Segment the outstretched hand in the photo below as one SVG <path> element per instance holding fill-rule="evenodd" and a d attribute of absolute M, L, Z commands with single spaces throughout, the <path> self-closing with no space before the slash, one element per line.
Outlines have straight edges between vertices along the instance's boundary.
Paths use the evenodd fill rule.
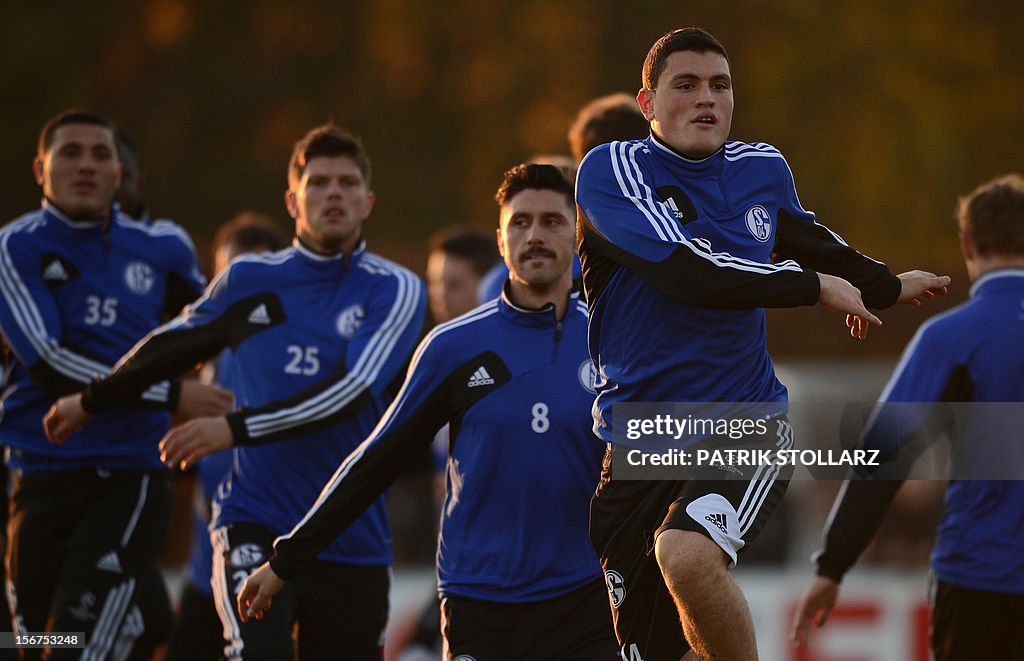
<path fill-rule="evenodd" d="M 233 443 L 233 436 L 226 417 L 205 417 L 195 419 L 173 428 L 164 436 L 159 445 L 162 461 L 170 467 L 178 467 L 184 470 L 193 465 L 199 458 L 230 447 Z"/>
<path fill-rule="evenodd" d="M 948 294 L 947 288 L 951 281 L 950 276 L 938 276 L 929 272 L 918 270 L 904 272 L 897 277 L 901 280 L 902 290 L 896 302 L 919 308 L 924 302 L 938 294 Z"/>
<path fill-rule="evenodd" d="M 819 303 L 830 309 L 847 314 L 847 324 L 853 337 L 862 340 L 866 338 L 868 330 L 870 324 L 882 326 L 881 320 L 867 309 L 863 302 L 860 290 L 844 279 L 823 273 L 818 273 L 820 285 Z"/>
<path fill-rule="evenodd" d="M 81 392 L 61 398 L 53 404 L 43 419 L 43 426 L 48 441 L 52 444 L 62 444 L 71 435 L 79 430 L 89 419 L 90 415 L 81 405 Z"/>
<path fill-rule="evenodd" d="M 247 578 L 237 598 L 237 608 L 242 623 L 247 622 L 250 617 L 261 620 L 264 612 L 270 608 L 272 597 L 283 588 L 286 582 L 276 574 L 268 563 L 264 564 Z"/>
<path fill-rule="evenodd" d="M 822 576 L 815 576 L 803 594 L 794 615 L 791 633 L 791 639 L 799 648 L 807 645 L 811 625 L 820 628 L 825 624 L 837 600 L 839 585 L 835 580 Z"/>

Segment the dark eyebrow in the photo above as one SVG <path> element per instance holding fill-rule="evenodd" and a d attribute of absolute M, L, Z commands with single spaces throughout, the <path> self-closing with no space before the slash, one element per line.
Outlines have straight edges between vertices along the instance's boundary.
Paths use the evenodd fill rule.
<path fill-rule="evenodd" d="M 683 80 L 701 80 L 699 75 L 692 73 L 685 72 L 674 75 L 668 84 Z M 730 82 L 732 78 L 727 74 L 715 74 L 708 79 L 711 81 L 717 82 L 721 81 Z"/>

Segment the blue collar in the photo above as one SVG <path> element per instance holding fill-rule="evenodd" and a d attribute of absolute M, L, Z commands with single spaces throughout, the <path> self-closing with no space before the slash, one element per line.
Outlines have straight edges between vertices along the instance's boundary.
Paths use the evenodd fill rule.
<path fill-rule="evenodd" d="M 970 289 L 970 296 L 974 298 L 986 295 L 1024 290 L 1024 269 L 1016 268 L 1003 268 L 987 272 L 974 281 Z"/>
<path fill-rule="evenodd" d="M 88 229 L 103 228 L 109 223 L 109 219 L 103 219 L 75 220 L 70 218 L 53 203 L 49 200 L 44 198 L 42 201 L 42 208 L 45 215 L 64 224 L 73 229 Z M 112 219 L 116 212 L 112 206 L 111 215 Z"/>
<path fill-rule="evenodd" d="M 304 244 L 297 236 L 293 238 L 292 244 L 296 252 L 308 263 L 319 266 L 332 266 L 339 265 L 347 269 L 357 266 L 366 252 L 366 240 L 361 238 L 351 253 L 347 255 L 341 251 L 334 253 L 321 253 Z"/>
<path fill-rule="evenodd" d="M 725 145 L 709 155 L 701 159 L 695 159 L 685 156 L 652 131 L 650 137 L 644 140 L 652 152 L 669 164 L 681 167 L 686 171 L 696 173 L 711 172 L 720 168 L 722 164 Z"/>
<path fill-rule="evenodd" d="M 530 308 L 517 305 L 511 299 L 509 295 L 509 284 L 507 280 L 502 289 L 502 293 L 498 299 L 498 308 L 503 317 L 517 324 L 527 326 L 539 328 L 554 328 L 559 321 L 555 315 L 556 304 L 550 302 L 539 308 Z M 565 316 L 561 321 L 566 322 L 572 315 L 583 314 L 578 309 L 579 291 L 570 291 Z"/>

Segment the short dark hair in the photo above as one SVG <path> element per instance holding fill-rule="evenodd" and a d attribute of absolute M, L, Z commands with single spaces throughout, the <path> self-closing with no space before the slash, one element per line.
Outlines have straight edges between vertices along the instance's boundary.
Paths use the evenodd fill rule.
<path fill-rule="evenodd" d="M 269 216 L 255 211 L 243 210 L 232 217 L 218 228 L 213 238 L 211 249 L 215 254 L 224 245 L 234 245 L 241 250 L 248 252 L 262 248 L 272 251 L 280 250 L 285 246 L 286 236 L 279 225 Z"/>
<path fill-rule="evenodd" d="M 568 133 L 568 138 L 574 159 L 579 163 L 587 153 L 596 146 L 618 140 L 642 139 L 647 137 L 650 131 L 648 122 L 641 112 L 635 98 L 625 93 L 616 93 L 594 99 L 581 108 Z"/>
<path fill-rule="evenodd" d="M 117 131 L 114 123 L 105 116 L 90 110 L 73 108 L 62 111 L 45 123 L 40 132 L 37 145 L 37 156 L 41 158 L 51 147 L 56 130 L 62 126 L 74 124 L 84 124 L 101 126 L 109 129 L 113 132 Z"/>
<path fill-rule="evenodd" d="M 505 172 L 503 180 L 497 191 L 495 198 L 500 207 L 505 205 L 516 195 L 526 189 L 550 190 L 564 194 L 570 208 L 575 208 L 574 186 L 563 175 L 559 168 L 552 165 L 531 163 L 518 165 Z"/>
<path fill-rule="evenodd" d="M 294 178 L 301 179 L 307 165 L 313 158 L 321 156 L 346 156 L 352 159 L 360 170 L 368 187 L 371 177 L 371 166 L 370 161 L 359 138 L 331 124 L 325 124 L 309 131 L 295 144 L 289 162 L 288 171 L 289 183 Z"/>
<path fill-rule="evenodd" d="M 652 45 L 647 55 L 643 66 L 642 81 L 643 87 L 650 90 L 655 90 L 660 76 L 666 67 L 667 58 L 674 52 L 685 51 L 694 51 L 698 53 L 714 52 L 723 56 L 728 63 L 729 59 L 723 46 L 714 36 L 700 28 L 688 27 L 666 33 Z"/>
<path fill-rule="evenodd" d="M 483 277 L 500 258 L 494 237 L 486 235 L 474 229 L 461 227 L 449 227 L 438 231 L 431 235 L 429 242 L 430 252 L 442 252 L 447 255 L 461 258 L 467 260 L 476 274 Z"/>
<path fill-rule="evenodd" d="M 114 133 L 115 143 L 122 161 L 133 159 L 141 172 L 141 164 L 140 153 L 135 142 L 121 126 L 115 126 Z"/>
<path fill-rule="evenodd" d="M 1019 257 L 1024 256 L 1024 177 L 1018 174 L 1008 174 L 981 185 L 968 195 L 960 198 L 957 208 L 959 230 L 969 236 L 979 256 L 1004 256 Z"/>

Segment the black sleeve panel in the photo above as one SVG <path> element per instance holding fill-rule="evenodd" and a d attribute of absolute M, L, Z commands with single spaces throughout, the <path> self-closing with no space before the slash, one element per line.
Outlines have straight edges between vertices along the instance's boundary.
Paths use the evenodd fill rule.
<path fill-rule="evenodd" d="M 51 367 L 45 360 L 40 360 L 28 370 L 30 374 L 38 385 L 54 400 L 82 390 L 82 383 L 65 375 Z M 125 406 L 140 408 L 160 410 L 174 410 L 179 402 L 181 385 L 179 380 L 171 380 L 166 393 L 166 399 L 161 400 L 154 398 L 143 397 L 144 391 L 139 391 L 134 397 L 126 401 Z M 91 414 L 99 411 L 86 407 L 82 405 Z M 90 383 L 86 388 L 92 387 Z"/>
<path fill-rule="evenodd" d="M 418 444 L 429 444 L 437 432 L 444 424 L 511 379 L 511 372 L 494 352 L 485 352 L 468 360 L 454 370 L 439 386 L 412 409 L 404 411 L 399 407 L 390 409 L 379 427 L 382 432 L 366 441 L 344 461 L 300 525 L 275 543 L 275 554 L 269 562 L 277 576 L 287 580 L 302 572 L 311 560 L 362 514 L 399 475 L 410 458 L 416 455 L 408 449 Z M 468 389 L 466 385 L 473 373 L 482 365 L 496 382 L 490 387 Z"/>
<path fill-rule="evenodd" d="M 875 535 L 893 498 L 903 481 L 892 480 L 888 481 L 852 480 L 843 484 L 824 536 L 824 548 L 816 557 L 818 575 L 828 577 L 838 582 L 864 551 Z"/>
<path fill-rule="evenodd" d="M 875 261 L 846 245 L 824 226 L 796 218 L 780 209 L 776 234 L 775 251 L 781 259 L 791 259 L 816 271 L 837 276 L 847 280 L 860 289 L 866 307 L 880 309 L 893 305 L 901 292 L 901 281 L 889 271 L 885 264 Z"/>
<path fill-rule="evenodd" d="M 82 382 L 72 379 L 51 367 L 45 360 L 40 360 L 28 370 L 35 382 L 51 397 L 55 399 L 77 392 L 82 389 Z"/>
<path fill-rule="evenodd" d="M 688 305 L 711 308 L 736 309 L 791 307 L 816 304 L 820 295 L 820 283 L 816 273 L 810 270 L 745 270 L 728 266 L 736 263 L 737 259 L 727 256 L 716 256 L 717 262 L 696 253 L 688 246 L 680 245 L 662 262 L 650 262 L 620 248 L 599 233 L 580 209 L 578 215 L 582 225 L 581 254 L 590 253 L 592 274 L 594 258 L 603 256 L 637 273 L 673 301 Z M 595 301 L 600 292 L 590 285 L 587 292 L 588 301 Z"/>
<path fill-rule="evenodd" d="M 853 480 L 846 482 L 840 492 L 824 536 L 824 549 L 816 556 L 817 574 L 839 581 L 860 556 L 876 534 L 888 507 L 903 481 L 902 479 L 886 480 Z M 947 407 L 938 406 L 908 443 L 908 453 L 913 461 L 941 434 L 958 433 L 953 427 L 952 415 Z M 973 382 L 965 365 L 955 365 L 940 396 L 940 403 L 973 402 Z M 896 463 L 895 469 L 905 476 L 909 470 L 911 462 Z"/>
<path fill-rule="evenodd" d="M 181 312 L 183 308 L 201 296 L 203 292 L 195 289 L 191 282 L 177 273 L 172 271 L 168 275 L 165 287 L 164 298 L 164 313 L 168 319 L 175 317 Z"/>
<path fill-rule="evenodd" d="M 111 375 L 100 381 L 90 384 L 83 393 L 82 406 L 91 413 L 110 410 L 135 403 L 141 392 L 154 383 L 176 376 L 190 370 L 197 364 L 213 357 L 230 344 L 236 345 L 242 339 L 283 321 L 283 313 L 279 313 L 280 304 L 274 294 L 261 294 L 238 301 L 232 305 L 219 317 L 201 325 L 170 330 L 152 335 L 128 355 Z M 262 303 L 271 308 L 270 321 L 258 325 L 250 323 L 247 317 L 252 308 Z"/>
<path fill-rule="evenodd" d="M 274 432 L 265 433 L 255 437 L 250 435 L 247 422 L 251 417 L 271 413 L 292 407 L 312 399 L 336 386 L 347 373 L 342 367 L 335 370 L 323 380 L 287 398 L 274 401 L 260 407 L 246 408 L 231 413 L 227 417 L 235 445 L 243 446 L 256 446 L 293 438 L 298 435 L 314 432 L 355 414 L 371 403 L 373 394 L 367 388 L 330 415 L 315 419 L 309 419 Z"/>

